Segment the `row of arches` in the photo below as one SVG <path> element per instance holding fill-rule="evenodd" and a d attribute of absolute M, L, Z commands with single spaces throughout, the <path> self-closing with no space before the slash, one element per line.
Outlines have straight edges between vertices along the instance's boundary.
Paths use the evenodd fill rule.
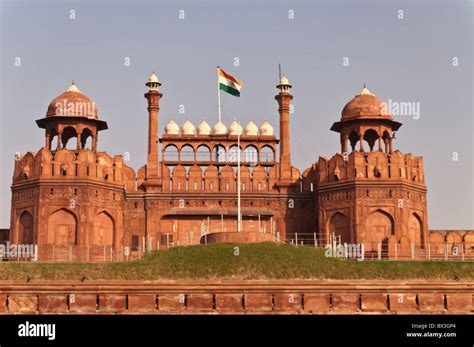
<path fill-rule="evenodd" d="M 48 219 L 45 239 L 43 243 L 47 245 L 68 246 L 73 246 L 78 245 L 78 218 L 73 212 L 67 209 L 60 209 L 50 214 Z M 90 245 L 93 246 L 113 246 L 115 234 L 115 223 L 113 218 L 107 211 L 103 211 L 95 215 L 93 222 L 93 228 Z M 27 211 L 23 211 L 18 220 L 18 243 L 25 244 L 38 244 L 37 235 L 34 234 L 34 230 L 33 217 L 31 213 Z"/>
<path fill-rule="evenodd" d="M 342 153 L 348 152 L 348 141 L 352 149 L 352 151 L 356 151 L 357 144 L 359 147 L 359 152 L 365 152 L 367 148 L 370 152 L 374 151 L 376 147 L 376 142 L 379 151 L 383 151 L 386 153 L 392 153 L 392 137 L 388 130 L 380 131 L 371 128 L 364 131 L 358 130 L 360 131 L 353 130 L 348 134 L 341 134 L 341 149 Z"/>
<path fill-rule="evenodd" d="M 469 254 L 474 254 L 474 231 L 470 231 L 463 234 L 457 231 L 451 231 L 449 232 L 431 232 L 429 236 L 429 242 L 433 245 L 431 248 L 431 252 L 435 254 L 442 254 L 446 251 L 445 246 L 446 244 L 448 247 L 450 253 L 453 247 L 458 247 L 460 254 L 462 245 L 464 249 L 464 253 Z"/>
<path fill-rule="evenodd" d="M 166 162 L 180 162 L 184 161 L 189 162 L 237 162 L 239 149 L 237 145 L 232 145 L 226 148 L 224 145 L 219 144 L 212 146 L 212 150 L 209 146 L 202 144 L 195 148 L 189 144 L 179 147 L 173 144 L 168 144 L 163 151 L 163 160 Z M 261 147 L 260 149 L 253 145 L 248 145 L 244 148 L 240 146 L 240 161 L 246 163 L 255 164 L 259 162 L 275 162 L 275 156 L 274 149 L 270 146 L 266 145 Z"/>
<path fill-rule="evenodd" d="M 365 236 L 362 242 L 367 244 L 366 249 L 386 240 L 391 236 L 395 235 L 395 226 L 394 219 L 388 212 L 381 210 L 377 210 L 369 214 L 365 222 Z M 337 212 L 329 218 L 328 227 L 329 235 L 336 235 L 341 241 L 341 243 L 349 243 L 354 242 L 351 236 L 351 231 L 349 219 L 346 215 L 341 212 Z M 415 212 L 408 217 L 408 223 L 407 234 L 402 236 L 401 243 L 412 243 L 424 247 L 424 242 L 423 223 L 421 218 Z"/>
<path fill-rule="evenodd" d="M 93 131 L 89 128 L 84 128 L 78 129 L 74 126 L 67 126 L 59 130 L 54 127 L 46 130 L 46 148 L 50 150 L 59 149 L 73 149 L 78 150 L 88 148 L 95 152 L 96 146 L 97 138 Z M 72 141 L 70 142 L 71 139 L 76 139 L 76 144 Z"/>

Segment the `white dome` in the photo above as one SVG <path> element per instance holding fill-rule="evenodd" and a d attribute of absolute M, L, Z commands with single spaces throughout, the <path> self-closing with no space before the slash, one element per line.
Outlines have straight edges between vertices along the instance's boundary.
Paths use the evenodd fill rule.
<path fill-rule="evenodd" d="M 179 133 L 179 127 L 177 123 L 172 119 L 171 118 L 165 127 L 165 134 L 176 135 L 180 134 Z"/>
<path fill-rule="evenodd" d="M 181 131 L 183 135 L 194 135 L 196 132 L 195 126 L 188 120 L 186 120 L 183 124 L 181 128 Z"/>
<path fill-rule="evenodd" d="M 229 129 L 229 135 L 237 135 L 242 134 L 242 128 L 234 118 L 234 121 L 230 124 Z"/>
<path fill-rule="evenodd" d="M 219 121 L 214 125 L 213 130 L 213 134 L 218 135 L 223 135 L 227 134 L 227 130 L 226 126 L 221 122 L 223 121 Z"/>
<path fill-rule="evenodd" d="M 245 135 L 253 136 L 257 136 L 258 134 L 258 128 L 256 124 L 251 120 L 250 120 L 245 127 L 244 131 Z"/>
<path fill-rule="evenodd" d="M 270 123 L 269 123 L 266 119 L 262 125 L 261 124 L 260 131 L 260 135 L 267 136 L 273 136 L 274 134 L 274 130 Z"/>
<path fill-rule="evenodd" d="M 157 76 L 154 72 L 149 76 L 148 81 L 148 83 L 159 83 L 159 81 Z"/>
<path fill-rule="evenodd" d="M 204 120 L 202 120 L 198 126 L 197 133 L 200 135 L 210 135 L 211 133 L 211 128 L 209 124 Z"/>

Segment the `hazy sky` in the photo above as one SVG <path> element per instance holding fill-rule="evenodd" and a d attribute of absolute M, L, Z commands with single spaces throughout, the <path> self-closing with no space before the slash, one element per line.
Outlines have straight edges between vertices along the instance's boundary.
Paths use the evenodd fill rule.
<path fill-rule="evenodd" d="M 366 84 L 370 90 L 384 100 L 420 103 L 420 117 L 400 116 L 395 118 L 404 124 L 397 133 L 393 148 L 424 157 L 428 199 L 429 227 L 433 229 L 473 229 L 473 62 L 473 1 L 401 1 L 253 2 L 151 2 L 123 1 L 118 4 L 106 2 L 36 1 L 0 1 L 1 92 L 0 109 L 1 114 L 0 227 L 8 227 L 10 219 L 11 181 L 15 152 L 38 151 L 44 144 L 44 131 L 36 126 L 35 120 L 43 117 L 51 100 L 65 90 L 73 79 L 81 90 L 96 102 L 100 118 L 108 122 L 109 130 L 100 133 L 98 148 L 112 155 L 130 152 L 130 165 L 136 170 L 146 162 L 147 142 L 147 115 L 144 83 L 153 70 L 163 84 L 160 117 L 160 133 L 171 115 L 180 125 L 187 117 L 196 124 L 204 117 L 212 124 L 217 120 L 216 68 L 218 64 L 245 83 L 241 97 L 222 96 L 223 121 L 228 125 L 235 116 L 244 122 L 251 118 L 259 125 L 266 117 L 278 131 L 277 103 L 275 99 L 279 62 L 293 86 L 295 112 L 291 116 L 291 147 L 293 164 L 302 171 L 323 156 L 331 156 L 340 150 L 338 134 L 329 130 L 333 122 L 339 119 L 342 108 Z M 179 114 L 179 105 L 185 105 L 185 114 Z M 459 160 L 453 162 L 453 152 L 458 152 Z M 21 66 L 15 66 L 16 57 L 21 58 Z M 343 66 L 344 57 L 349 58 L 349 66 Z M 233 66 L 237 56 L 240 66 Z M 76 19 L 70 19 L 72 9 Z M 125 66 L 127 56 L 131 66 Z"/>

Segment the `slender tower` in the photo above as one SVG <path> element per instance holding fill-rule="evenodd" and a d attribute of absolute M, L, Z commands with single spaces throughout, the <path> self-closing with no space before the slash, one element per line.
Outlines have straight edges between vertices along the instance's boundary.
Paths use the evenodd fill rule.
<path fill-rule="evenodd" d="M 292 86 L 284 75 L 280 79 L 280 84 L 276 86 L 280 90 L 279 94 L 275 96 L 279 106 L 280 124 L 280 169 L 279 176 L 281 183 L 290 183 L 292 179 L 291 169 L 290 146 L 290 128 L 289 123 L 290 105 L 293 98 L 289 91 Z"/>
<path fill-rule="evenodd" d="M 148 149 L 147 168 L 145 184 L 147 191 L 153 191 L 158 188 L 151 188 L 161 185 L 158 156 L 158 117 L 160 100 L 163 95 L 159 89 L 161 85 L 155 73 L 152 73 L 147 82 L 148 92 L 144 95 L 148 102 L 149 123 L 148 126 Z"/>

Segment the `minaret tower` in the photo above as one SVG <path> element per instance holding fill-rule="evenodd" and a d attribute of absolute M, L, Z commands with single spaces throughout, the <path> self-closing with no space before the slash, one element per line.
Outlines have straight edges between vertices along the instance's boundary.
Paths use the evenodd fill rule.
<path fill-rule="evenodd" d="M 289 184 L 292 178 L 291 168 L 290 147 L 290 128 L 289 123 L 290 105 L 293 98 L 289 91 L 292 86 L 284 75 L 280 79 L 280 83 L 276 87 L 281 91 L 275 97 L 279 105 L 280 125 L 280 161 L 279 159 L 280 171 L 279 173 L 282 183 L 286 181 Z"/>
<path fill-rule="evenodd" d="M 147 93 L 144 95 L 148 102 L 149 123 L 148 126 L 148 149 L 147 168 L 145 184 L 147 191 L 152 191 L 157 190 L 156 187 L 161 185 L 158 157 L 158 117 L 160 100 L 163 95 L 158 88 L 162 85 L 154 72 L 150 76 L 146 85 L 149 88 Z"/>

